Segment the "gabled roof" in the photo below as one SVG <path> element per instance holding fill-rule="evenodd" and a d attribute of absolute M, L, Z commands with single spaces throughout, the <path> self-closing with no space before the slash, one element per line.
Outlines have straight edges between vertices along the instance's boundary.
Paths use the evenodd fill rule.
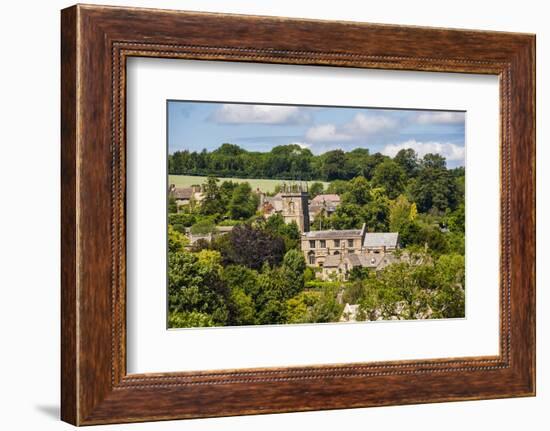
<path fill-rule="evenodd" d="M 398 242 L 398 232 L 393 232 L 389 233 L 383 232 L 385 233 L 366 233 L 363 243 L 363 247 L 396 247 Z"/>
<path fill-rule="evenodd" d="M 266 196 L 264 199 L 265 202 L 269 202 L 280 201 L 282 200 L 282 193 L 278 193 L 273 196 Z"/>
<path fill-rule="evenodd" d="M 324 262 L 323 267 L 328 268 L 338 267 L 340 265 L 342 257 L 341 255 L 327 255 Z"/>
<path fill-rule="evenodd" d="M 392 263 L 399 261 L 392 253 L 379 253 L 371 252 L 369 253 L 357 255 L 361 267 L 372 268 L 382 269 L 386 266 Z M 352 263 L 353 266 L 358 266 L 354 263 Z"/>
<path fill-rule="evenodd" d="M 362 262 L 361 261 L 360 256 L 354 253 L 350 253 L 345 255 L 345 259 L 347 259 L 347 260 L 352 267 L 358 266 L 362 266 Z"/>
<path fill-rule="evenodd" d="M 306 232 L 303 234 L 306 239 L 344 239 L 350 237 L 360 237 L 362 233 L 361 229 L 350 229 L 348 230 L 332 230 L 312 231 Z"/>
<path fill-rule="evenodd" d="M 171 196 L 175 198 L 176 199 L 183 199 L 190 200 L 193 195 L 193 188 L 191 187 L 185 187 L 183 188 L 173 188 L 170 192 Z"/>
<path fill-rule="evenodd" d="M 320 194 L 311 200 L 312 205 L 313 204 L 320 205 L 324 202 L 329 203 L 340 203 L 341 200 L 339 195 L 335 194 Z"/>

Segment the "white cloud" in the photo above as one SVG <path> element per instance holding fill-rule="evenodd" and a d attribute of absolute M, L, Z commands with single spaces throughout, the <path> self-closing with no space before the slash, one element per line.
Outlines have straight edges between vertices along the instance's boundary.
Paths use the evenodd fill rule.
<path fill-rule="evenodd" d="M 389 144 L 384 147 L 382 151 L 382 154 L 394 157 L 401 150 L 411 148 L 415 150 L 419 157 L 422 157 L 427 154 L 432 153 L 436 153 L 445 157 L 447 161 L 464 161 L 465 155 L 465 147 L 451 143 L 431 142 L 419 142 L 415 140 L 410 140 L 405 142 L 397 144 Z"/>
<path fill-rule="evenodd" d="M 459 124 L 464 123 L 465 119 L 465 112 L 424 112 L 417 115 L 416 120 L 417 124 Z"/>
<path fill-rule="evenodd" d="M 289 106 L 255 105 L 225 104 L 216 110 L 210 118 L 219 123 L 234 124 L 293 124 L 306 122 L 309 118 L 307 114 L 301 111 L 299 107 Z"/>
<path fill-rule="evenodd" d="M 368 116 L 362 113 L 357 113 L 351 121 L 343 126 L 343 129 L 347 131 L 350 135 L 361 136 L 377 133 L 388 130 L 394 129 L 399 123 L 391 117 L 378 115 L 379 116 Z"/>
<path fill-rule="evenodd" d="M 352 139 L 349 135 L 339 132 L 334 124 L 322 124 L 311 127 L 307 130 L 305 136 L 307 140 L 318 141 L 340 141 Z"/>
<path fill-rule="evenodd" d="M 362 138 L 395 129 L 399 124 L 397 120 L 387 116 L 368 116 L 362 113 L 358 113 L 348 122 L 340 126 L 329 123 L 314 126 L 308 129 L 305 136 L 307 140 L 322 142 L 332 141 L 330 142 L 345 141 L 360 138 Z"/>

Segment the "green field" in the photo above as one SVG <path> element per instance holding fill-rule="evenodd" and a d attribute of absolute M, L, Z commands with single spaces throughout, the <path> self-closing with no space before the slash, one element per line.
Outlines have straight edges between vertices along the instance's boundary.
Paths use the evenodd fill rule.
<path fill-rule="evenodd" d="M 219 178 L 220 181 L 248 182 L 253 190 L 258 188 L 263 192 L 270 193 L 274 191 L 277 184 L 281 184 L 285 180 L 257 179 L 229 178 Z M 206 182 L 207 177 L 203 176 L 173 175 L 169 175 L 169 184 L 173 184 L 177 187 L 188 187 Z M 326 188 L 329 183 L 322 182 Z M 314 181 L 308 181 L 310 186 Z"/>

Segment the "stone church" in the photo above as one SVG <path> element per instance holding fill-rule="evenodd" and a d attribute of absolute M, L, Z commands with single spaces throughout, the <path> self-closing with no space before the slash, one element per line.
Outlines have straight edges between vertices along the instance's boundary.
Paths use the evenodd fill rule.
<path fill-rule="evenodd" d="M 345 280 L 349 272 L 355 267 L 360 267 L 379 270 L 398 260 L 393 253 L 399 248 L 399 236 L 397 232 L 367 232 L 364 224 L 361 229 L 335 230 L 324 230 L 310 231 L 310 204 L 307 187 L 307 183 L 283 184 L 281 192 L 274 197 L 265 199 L 263 203 L 264 212 L 267 216 L 277 213 L 282 215 L 286 223 L 296 222 L 302 234 L 301 239 L 301 249 L 308 266 L 319 268 L 318 276 L 324 280 L 335 279 Z"/>

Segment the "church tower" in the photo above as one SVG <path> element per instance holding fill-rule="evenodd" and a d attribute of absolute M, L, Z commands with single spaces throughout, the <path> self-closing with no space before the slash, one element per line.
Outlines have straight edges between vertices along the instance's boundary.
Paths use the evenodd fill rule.
<path fill-rule="evenodd" d="M 303 184 L 301 183 L 283 183 L 281 194 L 283 208 L 282 213 L 285 223 L 290 223 L 294 221 L 298 226 L 301 233 L 310 231 L 309 206 L 307 183 Z"/>

